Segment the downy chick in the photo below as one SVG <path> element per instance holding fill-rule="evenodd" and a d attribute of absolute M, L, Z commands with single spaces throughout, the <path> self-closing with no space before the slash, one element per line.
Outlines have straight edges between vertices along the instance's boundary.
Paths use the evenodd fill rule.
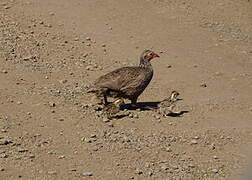
<path fill-rule="evenodd" d="M 118 99 L 113 102 L 109 104 L 104 106 L 103 110 L 103 114 L 109 119 L 112 119 L 120 110 L 120 106 L 124 104 L 124 100 L 122 99 Z"/>

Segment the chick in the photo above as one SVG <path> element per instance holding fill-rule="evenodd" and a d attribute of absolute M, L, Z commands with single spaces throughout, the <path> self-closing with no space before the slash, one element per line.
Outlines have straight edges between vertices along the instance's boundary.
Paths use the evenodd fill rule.
<path fill-rule="evenodd" d="M 161 101 L 159 105 L 158 106 L 158 113 L 164 115 L 171 114 L 169 113 L 174 113 L 173 110 L 176 105 L 176 103 L 178 100 L 179 93 L 176 91 L 172 91 L 171 96 L 170 94 L 169 98 L 167 98 Z"/>
<path fill-rule="evenodd" d="M 120 110 L 120 106 L 124 104 L 124 100 L 122 99 L 118 99 L 113 102 L 104 106 L 103 110 L 103 114 L 109 119 L 112 119 Z"/>

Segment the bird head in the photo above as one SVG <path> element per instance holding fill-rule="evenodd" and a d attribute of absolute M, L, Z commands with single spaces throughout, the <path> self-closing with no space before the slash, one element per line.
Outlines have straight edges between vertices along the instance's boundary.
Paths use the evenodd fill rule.
<path fill-rule="evenodd" d="M 179 95 L 180 94 L 176 91 L 172 91 L 171 95 L 170 96 L 170 100 L 175 102 L 175 101 L 179 100 L 177 98 Z"/>
<path fill-rule="evenodd" d="M 144 50 L 141 56 L 141 59 L 145 60 L 150 61 L 154 58 L 157 57 L 161 57 L 159 55 L 154 52 L 150 50 Z"/>
<path fill-rule="evenodd" d="M 122 99 L 118 99 L 114 101 L 115 106 L 118 107 L 119 107 L 124 104 L 124 100 Z"/>

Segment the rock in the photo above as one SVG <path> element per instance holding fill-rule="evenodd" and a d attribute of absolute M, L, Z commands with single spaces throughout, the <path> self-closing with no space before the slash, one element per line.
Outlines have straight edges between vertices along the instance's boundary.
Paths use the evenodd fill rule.
<path fill-rule="evenodd" d="M 128 116 L 128 117 L 133 118 L 134 116 L 131 112 Z"/>
<path fill-rule="evenodd" d="M 63 84 L 64 84 L 68 81 L 65 79 L 63 80 L 58 81 Z"/>
<path fill-rule="evenodd" d="M 86 37 L 86 40 L 89 41 L 92 39 L 90 37 Z"/>
<path fill-rule="evenodd" d="M 34 154 L 30 154 L 29 157 L 30 158 L 32 159 L 36 157 L 35 156 Z"/>
<path fill-rule="evenodd" d="M 19 105 L 23 103 L 21 101 L 17 101 L 18 106 Z"/>
<path fill-rule="evenodd" d="M 4 9 L 10 9 L 11 7 L 6 5 L 5 7 L 4 5 Z"/>
<path fill-rule="evenodd" d="M 49 102 L 50 107 L 55 107 L 57 105 L 53 102 Z"/>
<path fill-rule="evenodd" d="M 82 176 L 93 176 L 93 173 L 91 172 L 86 172 L 82 173 Z"/>
<path fill-rule="evenodd" d="M 22 152 L 27 152 L 28 150 L 27 149 L 19 148 L 18 147 L 17 152 L 24 153 Z"/>
<path fill-rule="evenodd" d="M 172 152 L 172 151 L 171 147 L 166 147 L 165 150 L 167 152 Z"/>
<path fill-rule="evenodd" d="M 2 70 L 2 73 L 7 74 L 9 72 L 6 70 Z"/>
<path fill-rule="evenodd" d="M 138 114 L 134 114 L 133 117 L 134 118 L 139 118 Z"/>
<path fill-rule="evenodd" d="M 111 121 L 107 118 L 103 118 L 102 120 L 105 124 L 106 123 Z"/>
<path fill-rule="evenodd" d="M 200 86 L 203 87 L 207 87 L 207 84 L 205 83 L 201 83 Z"/>
<path fill-rule="evenodd" d="M 193 139 L 194 140 L 191 140 L 190 144 L 193 145 L 198 144 L 197 140 Z"/>
<path fill-rule="evenodd" d="M 54 175 L 58 173 L 55 171 L 48 171 L 49 176 L 50 175 Z"/>
<path fill-rule="evenodd" d="M 220 172 L 217 170 L 219 169 L 212 169 L 211 172 L 216 173 Z"/>
<path fill-rule="evenodd" d="M 139 169 L 136 169 L 135 173 L 139 175 L 142 175 L 143 173 L 143 171 Z"/>

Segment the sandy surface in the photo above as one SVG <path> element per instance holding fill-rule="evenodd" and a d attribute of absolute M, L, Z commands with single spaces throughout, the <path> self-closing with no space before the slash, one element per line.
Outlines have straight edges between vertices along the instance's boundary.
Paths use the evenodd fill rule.
<path fill-rule="evenodd" d="M 0 179 L 13 180 L 19 179 L 30 180 L 66 179 L 125 180 L 129 179 L 186 180 L 206 179 L 219 180 L 236 179 L 243 175 L 252 153 L 251 147 L 252 139 L 252 2 L 245 0 L 236 1 L 230 0 L 185 0 L 179 1 L 169 0 L 47 0 L 1 0 L 0 8 Z M 155 74 L 151 83 L 140 97 L 139 102 L 157 102 L 167 97 L 172 90 L 177 90 L 181 95 L 180 109 L 190 111 L 179 117 L 159 117 L 154 111 L 130 111 L 134 118 L 126 117 L 105 123 L 90 106 L 92 95 L 85 93 L 89 85 L 101 75 L 122 66 L 139 64 L 139 54 L 145 49 L 152 49 L 161 57 L 152 61 Z"/>

